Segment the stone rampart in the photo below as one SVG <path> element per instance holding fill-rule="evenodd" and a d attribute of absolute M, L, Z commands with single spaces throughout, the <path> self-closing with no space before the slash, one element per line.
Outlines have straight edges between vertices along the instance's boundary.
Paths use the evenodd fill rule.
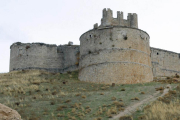
<path fill-rule="evenodd" d="M 62 72 L 69 71 L 78 70 L 78 62 L 79 46 L 73 45 L 65 45 L 61 46 L 52 45 L 41 43 L 22 43 L 19 42 L 12 44 L 10 48 L 11 48 L 10 59 L 10 71 L 14 70 L 31 69 L 37 69 L 46 70 L 52 72 Z"/>
<path fill-rule="evenodd" d="M 156 48 L 152 48 L 151 46 L 151 58 L 153 70 L 153 73 L 154 77 L 161 76 L 174 76 L 175 74 L 179 74 L 180 76 L 180 54 L 178 53 L 173 52 L 169 51 Z"/>

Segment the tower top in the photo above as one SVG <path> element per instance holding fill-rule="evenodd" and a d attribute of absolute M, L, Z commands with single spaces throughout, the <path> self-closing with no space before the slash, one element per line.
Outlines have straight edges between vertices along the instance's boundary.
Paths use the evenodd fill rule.
<path fill-rule="evenodd" d="M 103 11 L 103 13 L 101 21 L 101 25 L 99 27 L 97 23 L 95 24 L 94 25 L 94 29 L 105 27 L 112 26 L 123 26 L 127 27 L 138 28 L 138 18 L 136 13 L 128 13 L 127 20 L 125 19 L 123 19 L 123 12 L 117 11 L 117 18 L 113 18 L 113 12 L 112 10 L 108 8 L 109 9 L 104 8 Z"/>

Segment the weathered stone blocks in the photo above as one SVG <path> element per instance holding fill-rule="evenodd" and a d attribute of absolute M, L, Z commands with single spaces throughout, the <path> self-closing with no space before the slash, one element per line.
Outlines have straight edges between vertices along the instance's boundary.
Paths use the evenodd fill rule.
<path fill-rule="evenodd" d="M 149 82 L 153 80 L 152 68 L 150 56 L 149 35 L 145 32 L 139 29 L 125 27 L 117 26 L 113 26 L 115 27 L 110 27 L 95 29 L 89 31 L 83 34 L 80 38 L 80 53 L 79 80 L 84 81 L 98 83 L 110 84 L 114 83 L 123 84 L 131 84 L 136 83 Z"/>
<path fill-rule="evenodd" d="M 29 69 L 37 69 L 44 70 L 52 72 L 62 72 L 78 70 L 78 66 L 76 64 L 78 63 L 79 59 L 78 60 L 79 54 L 79 46 L 75 45 L 59 45 L 61 46 L 52 45 L 41 43 L 19 43 L 19 42 L 11 45 L 10 62 L 10 71 L 16 70 Z"/>

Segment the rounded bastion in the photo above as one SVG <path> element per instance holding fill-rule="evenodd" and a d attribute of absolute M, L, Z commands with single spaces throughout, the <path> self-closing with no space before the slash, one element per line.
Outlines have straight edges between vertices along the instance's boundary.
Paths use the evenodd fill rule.
<path fill-rule="evenodd" d="M 80 38 L 80 53 L 79 76 L 79 80 L 96 83 L 109 84 L 113 83 L 122 84 L 128 84 L 148 82 L 152 81 L 153 79 L 152 69 L 150 56 L 149 35 L 145 32 L 137 28 L 132 28 L 134 27 L 123 25 L 125 26 L 120 26 L 116 25 L 112 26 L 102 26 L 102 23 L 101 26 L 97 28 L 97 27 L 83 34 Z"/>

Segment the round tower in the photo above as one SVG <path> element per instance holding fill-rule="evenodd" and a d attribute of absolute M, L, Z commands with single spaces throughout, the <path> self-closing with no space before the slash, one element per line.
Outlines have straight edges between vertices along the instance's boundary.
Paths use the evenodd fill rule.
<path fill-rule="evenodd" d="M 109 84 L 113 83 L 122 84 L 128 84 L 148 82 L 152 81 L 153 79 L 152 69 L 150 56 L 149 35 L 145 32 L 139 29 L 138 30 L 137 14 L 128 14 L 127 20 L 123 20 L 123 12 L 117 12 L 117 18 L 112 18 L 112 11 L 109 9 L 103 9 L 103 17 L 101 20 L 101 24 L 99 27 L 96 23 L 94 26 L 94 29 L 88 31 L 81 35 L 80 40 L 80 48 L 79 79 L 82 81 L 97 83 Z"/>

